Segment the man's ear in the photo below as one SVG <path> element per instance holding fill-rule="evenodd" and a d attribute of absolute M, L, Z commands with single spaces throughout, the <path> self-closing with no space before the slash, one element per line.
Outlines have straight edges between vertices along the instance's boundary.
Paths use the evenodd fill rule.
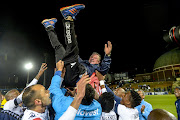
<path fill-rule="evenodd" d="M 35 99 L 35 105 L 41 105 L 42 103 L 43 102 L 39 99 Z"/>

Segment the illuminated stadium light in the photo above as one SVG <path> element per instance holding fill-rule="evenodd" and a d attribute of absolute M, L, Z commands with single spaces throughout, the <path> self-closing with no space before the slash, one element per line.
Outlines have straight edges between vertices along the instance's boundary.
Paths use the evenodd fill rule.
<path fill-rule="evenodd" d="M 26 85 L 30 84 L 29 83 L 29 74 L 30 68 L 31 70 L 33 66 L 32 63 L 26 63 L 28 64 L 24 64 L 26 65 L 24 66 L 26 70 L 27 68 L 27 81 Z"/>
<path fill-rule="evenodd" d="M 32 63 L 28 63 L 26 64 L 25 65 L 25 69 L 29 70 L 32 69 L 33 66 Z"/>

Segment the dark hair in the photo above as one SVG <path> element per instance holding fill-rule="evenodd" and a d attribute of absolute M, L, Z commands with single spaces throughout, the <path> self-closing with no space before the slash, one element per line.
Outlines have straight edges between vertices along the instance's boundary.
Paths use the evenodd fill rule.
<path fill-rule="evenodd" d="M 100 96 L 98 101 L 101 105 L 102 109 L 102 112 L 104 112 L 108 113 L 113 109 L 114 105 L 114 95 L 113 94 L 109 92 L 104 92 L 106 93 L 101 94 L 101 96 Z"/>
<path fill-rule="evenodd" d="M 38 96 L 36 91 L 31 88 L 36 85 L 33 85 L 25 89 L 24 94 L 23 92 L 22 100 L 24 104 L 27 108 L 31 109 L 35 107 L 34 100 L 37 99 L 37 95 Z"/>
<path fill-rule="evenodd" d="M 131 103 L 131 107 L 133 108 L 139 105 L 140 105 L 142 99 L 141 98 L 137 92 L 133 90 L 131 90 L 131 95 L 130 99 Z"/>
<path fill-rule="evenodd" d="M 89 84 L 87 84 L 86 87 L 85 95 L 81 103 L 81 104 L 86 105 L 90 105 L 92 102 L 94 98 L 95 94 L 94 88 Z"/>
<path fill-rule="evenodd" d="M 174 89 L 176 89 L 176 88 L 180 90 L 180 87 L 178 86 Z"/>

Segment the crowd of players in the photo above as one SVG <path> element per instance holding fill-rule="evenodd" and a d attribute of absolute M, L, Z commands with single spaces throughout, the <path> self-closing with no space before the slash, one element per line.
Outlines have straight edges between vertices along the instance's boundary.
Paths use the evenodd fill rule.
<path fill-rule="evenodd" d="M 65 41 L 66 47 L 65 49 L 58 39 L 55 30 L 55 24 L 58 20 L 56 18 L 46 19 L 42 21 L 42 22 L 49 37 L 51 44 L 55 51 L 56 63 L 56 67 L 54 76 L 52 78 L 51 83 L 47 91 L 43 85 L 37 84 L 39 79 L 47 68 L 47 64 L 43 62 L 38 73 L 32 81 L 24 89 L 21 93 L 15 89 L 8 91 L 4 96 L 0 94 L 0 101 L 1 105 L 0 120 L 68 120 L 136 120 L 177 120 L 172 114 L 165 110 L 159 109 L 153 109 L 150 103 L 144 101 L 145 95 L 144 90 L 133 91 L 135 90 L 126 91 L 122 88 L 118 88 L 113 92 L 105 83 L 105 76 L 108 72 L 111 62 L 111 57 L 112 45 L 110 41 L 108 41 L 104 48 L 105 56 L 101 61 L 101 55 L 95 52 L 90 56 L 89 60 L 82 60 L 79 55 L 79 50 L 77 41 L 77 37 L 75 33 L 74 24 L 75 17 L 79 12 L 81 10 L 85 8 L 85 5 L 81 4 L 77 4 L 70 6 L 61 8 L 60 10 L 64 18 L 63 22 L 65 33 Z M 175 94 L 178 99 L 176 102 L 176 106 L 179 120 L 180 109 L 179 107 L 180 89 L 177 87 L 175 90 Z"/>

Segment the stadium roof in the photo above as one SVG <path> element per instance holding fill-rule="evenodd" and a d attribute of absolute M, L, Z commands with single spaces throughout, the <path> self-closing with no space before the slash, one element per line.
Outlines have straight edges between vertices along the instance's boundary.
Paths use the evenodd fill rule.
<path fill-rule="evenodd" d="M 180 64 L 180 48 L 176 48 L 174 49 L 173 49 L 165 53 L 159 57 L 156 61 L 154 65 L 154 69 L 165 66 L 177 64 Z"/>

